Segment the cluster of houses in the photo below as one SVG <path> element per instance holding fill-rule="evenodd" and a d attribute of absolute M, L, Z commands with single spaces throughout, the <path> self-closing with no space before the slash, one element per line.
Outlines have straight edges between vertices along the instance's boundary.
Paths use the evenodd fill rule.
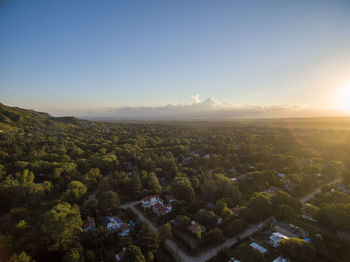
<path fill-rule="evenodd" d="M 131 221 L 128 223 L 123 222 L 123 220 L 117 216 L 106 216 L 104 217 L 103 218 L 102 225 L 106 228 L 108 233 L 111 234 L 117 232 L 119 236 L 124 237 L 130 235 L 131 229 L 131 228 L 135 226 L 135 223 Z M 84 220 L 83 227 L 84 232 L 90 232 L 95 230 L 96 228 L 96 222 L 94 217 L 86 216 L 88 217 Z"/>
<path fill-rule="evenodd" d="M 284 239 L 295 238 L 299 238 L 303 239 L 308 242 L 312 241 L 308 238 L 309 234 L 308 232 L 301 228 L 292 224 L 286 223 L 288 222 L 274 220 L 271 224 L 269 229 L 263 232 L 267 238 L 266 243 L 271 246 L 275 248 L 279 247 L 279 242 Z M 268 251 L 268 249 L 255 242 L 250 243 L 251 248 L 256 250 L 265 255 Z M 286 261 L 283 257 L 279 257 L 273 262 L 279 262 Z"/>
<path fill-rule="evenodd" d="M 151 209 L 154 214 L 158 216 L 161 216 L 171 212 L 172 208 L 171 204 L 175 201 L 176 201 L 175 197 L 171 195 L 166 195 L 166 199 L 167 203 L 166 205 L 159 195 L 153 195 L 145 197 L 141 200 L 141 205 L 144 210 Z"/>

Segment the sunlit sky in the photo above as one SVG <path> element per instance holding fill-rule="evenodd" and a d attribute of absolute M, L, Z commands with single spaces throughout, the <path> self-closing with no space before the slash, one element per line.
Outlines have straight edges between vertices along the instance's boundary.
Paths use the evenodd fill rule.
<path fill-rule="evenodd" d="M 93 108 L 155 106 L 170 104 L 190 103 L 192 96 L 198 94 L 202 101 L 211 96 L 223 103 L 261 105 L 266 106 L 288 104 L 299 104 L 315 107 L 335 107 L 339 98 L 339 90 L 350 84 L 350 0 L 280 1 L 207 1 L 203 0 L 149 1 L 104 1 L 72 0 L 49 1 L 5 0 L 0 2 L 0 102 L 10 105 L 36 109 L 53 113 L 63 110 L 67 112 L 82 108 Z"/>

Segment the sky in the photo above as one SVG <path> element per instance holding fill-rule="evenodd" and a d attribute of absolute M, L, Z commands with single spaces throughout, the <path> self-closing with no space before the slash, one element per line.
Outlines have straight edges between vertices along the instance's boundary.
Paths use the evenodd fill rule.
<path fill-rule="evenodd" d="M 331 108 L 336 107 L 340 89 L 348 84 L 350 90 L 350 0 L 241 1 L 187 0 L 137 1 L 115 0 L 111 1 L 69 0 L 52 1 L 0 0 L 0 103 L 48 112 L 54 115 L 99 115 L 143 110 L 149 108 L 162 111 L 182 107 L 192 112 L 192 105 L 200 104 L 203 110 L 229 108 L 269 108 L 284 107 Z"/>

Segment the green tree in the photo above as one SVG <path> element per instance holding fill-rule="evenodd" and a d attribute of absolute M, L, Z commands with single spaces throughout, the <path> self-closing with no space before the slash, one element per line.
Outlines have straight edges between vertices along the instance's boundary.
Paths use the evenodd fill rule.
<path fill-rule="evenodd" d="M 207 227 L 212 228 L 216 226 L 217 224 L 217 218 L 214 212 L 210 210 L 201 210 L 196 216 L 197 221 L 201 224 Z"/>
<path fill-rule="evenodd" d="M 160 240 L 162 241 L 168 238 L 172 238 L 172 236 L 171 225 L 168 223 L 166 223 L 158 227 L 158 231 Z"/>
<path fill-rule="evenodd" d="M 207 233 L 204 234 L 203 241 L 206 244 L 217 244 L 223 242 L 225 239 L 223 233 L 220 229 L 217 228 L 209 230 Z"/>
<path fill-rule="evenodd" d="M 280 240 L 278 250 L 282 256 L 291 260 L 291 261 L 302 262 L 309 262 L 318 261 L 317 257 L 314 250 L 312 246 L 304 240 L 296 238 L 292 238 L 288 239 Z"/>
<path fill-rule="evenodd" d="M 62 260 L 64 262 L 76 262 L 80 261 L 80 257 L 79 250 L 76 248 L 71 248 L 64 256 Z"/>
<path fill-rule="evenodd" d="M 76 203 L 85 195 L 87 191 L 87 187 L 82 183 L 79 181 L 71 181 L 68 185 L 66 191 L 63 193 L 62 198 L 65 201 L 72 203 Z"/>
<path fill-rule="evenodd" d="M 92 250 L 87 250 L 85 253 L 85 260 L 88 262 L 95 262 L 96 260 L 95 252 Z"/>
<path fill-rule="evenodd" d="M 83 231 L 82 228 L 82 222 L 79 208 L 77 205 L 71 206 L 68 202 L 64 202 L 58 204 L 54 207 L 42 215 L 41 223 L 40 227 L 42 232 L 43 240 L 43 244 L 47 246 L 49 251 L 63 250 L 67 250 L 70 245 L 78 239 L 78 234 Z"/>
<path fill-rule="evenodd" d="M 191 223 L 191 219 L 187 216 L 181 215 L 177 215 L 175 218 L 176 221 L 179 222 L 180 226 L 183 228 L 187 228 Z"/>
<path fill-rule="evenodd" d="M 280 205 L 276 213 L 276 218 L 280 220 L 283 220 L 289 222 L 293 222 L 295 218 L 295 213 L 292 207 L 291 207 L 287 205 Z"/>
<path fill-rule="evenodd" d="M 115 192 L 111 191 L 107 191 L 100 194 L 98 201 L 98 206 L 100 210 L 105 210 L 109 208 L 115 208 L 119 206 L 120 204 L 119 195 Z"/>
<path fill-rule="evenodd" d="M 127 249 L 125 258 L 127 262 L 146 262 L 145 258 L 141 251 L 141 250 L 138 246 L 132 245 L 130 245 Z"/>
<path fill-rule="evenodd" d="M 144 254 L 148 252 L 156 253 L 159 247 L 159 237 L 157 231 L 156 231 L 147 223 L 145 224 L 144 224 L 141 230 L 137 233 L 136 238 L 136 242 L 141 249 Z"/>
<path fill-rule="evenodd" d="M 15 254 L 9 259 L 9 262 L 34 262 L 34 260 L 28 255 L 24 252 L 21 252 L 19 255 Z"/>
<path fill-rule="evenodd" d="M 183 200 L 184 200 L 188 202 L 192 202 L 194 199 L 195 195 L 194 190 L 191 185 L 191 183 L 189 179 L 185 177 L 175 177 L 172 183 L 171 184 L 171 188 L 173 193 L 176 198 L 176 199 Z"/>

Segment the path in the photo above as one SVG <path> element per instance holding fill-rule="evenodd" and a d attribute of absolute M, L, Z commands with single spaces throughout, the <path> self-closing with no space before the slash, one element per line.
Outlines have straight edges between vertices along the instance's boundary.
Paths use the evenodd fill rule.
<path fill-rule="evenodd" d="M 304 203 L 314 198 L 315 195 L 321 192 L 321 188 L 323 185 L 321 186 L 312 192 L 305 196 L 299 199 L 301 203 Z M 337 178 L 333 180 L 332 181 L 327 183 L 328 186 L 334 183 L 340 182 L 341 180 L 341 178 Z"/>

